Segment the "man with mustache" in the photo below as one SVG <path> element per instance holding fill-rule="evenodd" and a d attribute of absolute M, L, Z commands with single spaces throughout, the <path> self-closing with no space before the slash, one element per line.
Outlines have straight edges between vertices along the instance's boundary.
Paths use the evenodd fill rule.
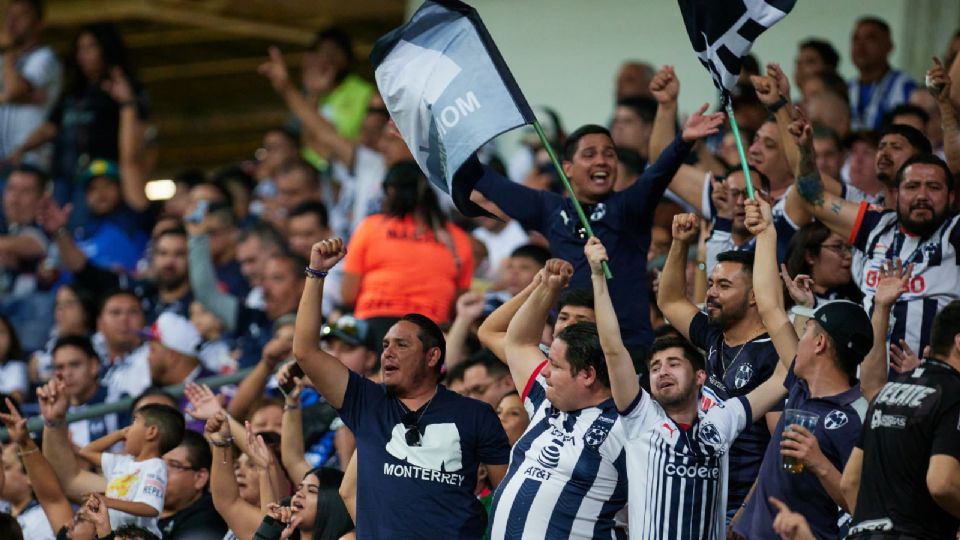
<path fill-rule="evenodd" d="M 690 243 L 696 241 L 699 230 L 694 213 L 675 216 L 685 227 L 674 227 L 673 245 L 667 257 L 658 290 L 657 302 L 665 317 L 681 334 L 699 348 L 707 352 L 705 367 L 707 377 L 703 385 L 700 408 L 705 411 L 720 403 L 745 395 L 756 388 L 772 375 L 778 363 L 777 353 L 760 317 L 753 287 L 753 271 L 754 253 L 745 251 L 728 251 L 720 254 L 709 278 L 706 299 L 706 313 L 702 312 L 688 299 L 686 278 L 687 254 Z M 759 470 L 772 428 L 767 426 L 775 426 L 778 415 L 774 415 L 769 421 L 759 420 L 749 425 L 737 438 L 730 450 L 729 491 L 726 510 L 729 518 L 739 509 L 747 495 Z"/>
<path fill-rule="evenodd" d="M 861 255 L 864 265 L 858 280 L 864 296 L 864 308 L 871 309 L 883 260 L 899 258 L 915 268 L 907 290 L 892 309 L 893 321 L 890 343 L 898 343 L 903 338 L 911 349 L 921 352 L 929 341 L 929 331 L 936 313 L 951 301 L 960 298 L 960 273 L 957 266 L 957 251 L 960 246 L 960 216 L 950 211 L 956 196 L 953 175 L 943 160 L 933 154 L 919 154 L 909 158 L 898 170 L 894 179 L 896 190 L 895 210 L 875 210 L 866 201 L 856 204 L 845 200 L 824 189 L 824 182 L 816 168 L 809 123 L 802 117 L 790 125 L 790 132 L 800 148 L 800 161 L 796 188 L 815 217 L 836 233 L 847 238 Z"/>

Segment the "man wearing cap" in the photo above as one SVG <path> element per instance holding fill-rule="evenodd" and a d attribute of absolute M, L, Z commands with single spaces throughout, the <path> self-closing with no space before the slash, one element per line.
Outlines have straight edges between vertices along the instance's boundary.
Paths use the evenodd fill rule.
<path fill-rule="evenodd" d="M 149 340 L 150 349 L 148 359 L 152 386 L 166 386 L 189 383 L 199 378 L 214 375 L 203 367 L 198 358 L 198 352 L 202 339 L 198 331 L 188 319 L 171 312 L 165 312 L 148 328 L 143 331 L 143 335 Z M 188 425 L 188 428 L 196 430 L 202 429 L 203 422 L 198 420 L 196 425 Z M 180 409 L 185 412 L 188 400 L 181 397 Z"/>
<path fill-rule="evenodd" d="M 372 378 L 376 376 L 376 370 L 378 362 L 377 348 L 373 342 L 373 335 L 367 322 L 356 318 L 351 315 L 345 315 L 338 318 L 335 322 L 324 325 L 321 329 L 321 345 L 324 350 L 336 358 L 353 372 L 365 377 Z"/>
<path fill-rule="evenodd" d="M 96 159 L 83 169 L 79 176 L 80 184 L 85 190 L 86 208 L 75 208 L 70 219 L 71 229 L 75 231 L 80 248 L 99 265 L 107 267 L 122 266 L 129 271 L 133 269 L 148 240 L 149 229 L 153 222 L 150 216 L 133 210 L 123 199 L 120 168 L 114 160 Z"/>

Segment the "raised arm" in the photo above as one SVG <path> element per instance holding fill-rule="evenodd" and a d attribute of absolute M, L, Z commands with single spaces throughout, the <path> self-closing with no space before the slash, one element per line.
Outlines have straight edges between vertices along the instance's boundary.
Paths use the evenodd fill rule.
<path fill-rule="evenodd" d="M 10 399 L 6 397 L 5 401 L 10 414 L 0 413 L 0 419 L 6 427 L 12 443 L 17 445 L 17 452 L 21 459 L 31 484 L 32 489 L 37 500 L 40 504 L 53 530 L 58 530 L 62 527 L 70 525 L 73 517 L 72 508 L 50 464 L 42 454 L 39 448 L 30 436 L 26 426 L 26 419 L 22 417 Z M 0 478 L 0 487 L 4 483 Z"/>
<path fill-rule="evenodd" d="M 79 454 L 83 459 L 97 467 L 101 467 L 101 460 L 102 454 L 119 442 L 124 440 L 127 432 L 127 427 L 107 434 L 89 443 L 79 450 Z"/>
<path fill-rule="evenodd" d="M 687 285 L 686 276 L 687 254 L 690 243 L 696 239 L 700 231 L 698 217 L 694 214 L 679 214 L 674 216 L 672 225 L 673 239 L 660 279 L 657 296 L 657 304 L 670 324 L 680 332 L 685 338 L 690 339 L 689 332 L 691 322 L 699 310 L 687 297 Z"/>
<path fill-rule="evenodd" d="M 745 203 L 746 216 L 745 225 L 757 238 L 753 277 L 753 286 L 758 310 L 780 358 L 771 377 L 747 395 L 754 421 L 759 420 L 773 407 L 784 399 L 787 393 L 784 383 L 789 367 L 789 363 L 795 354 L 797 338 L 784 311 L 777 270 L 776 255 L 776 232 L 772 224 L 769 205 L 759 199 L 748 199 Z"/>
<path fill-rule="evenodd" d="M 506 363 L 505 343 L 507 330 L 511 321 L 542 280 L 542 271 L 521 291 L 499 307 L 485 319 L 478 330 L 478 338 L 483 345 L 502 361 Z"/>
<path fill-rule="evenodd" d="M 474 322 L 481 317 L 483 311 L 485 298 L 483 292 L 470 290 L 463 293 L 456 299 L 456 316 L 447 333 L 446 344 L 446 357 L 445 362 L 447 371 L 466 360 L 466 341 L 471 332 Z"/>
<path fill-rule="evenodd" d="M 357 454 L 355 450 L 353 455 L 346 467 L 339 489 L 339 493 L 354 523 L 356 523 L 357 518 L 356 505 L 357 475 Z"/>
<path fill-rule="evenodd" d="M 952 90 L 951 79 L 938 57 L 933 58 L 934 65 L 927 73 L 928 88 L 937 100 L 941 118 L 941 125 L 943 132 L 945 158 L 950 169 L 955 175 L 960 171 L 960 125 L 958 125 L 957 108 L 949 96 Z"/>
<path fill-rule="evenodd" d="M 247 420 L 251 405 L 264 394 L 264 390 L 271 376 L 279 364 L 289 357 L 292 349 L 289 341 L 282 339 L 278 336 L 274 336 L 262 349 L 262 358 L 248 375 L 242 380 L 228 406 L 228 410 L 232 417 Z"/>
<path fill-rule="evenodd" d="M 759 314 L 780 358 L 780 364 L 789 369 L 790 363 L 796 354 L 798 337 L 785 311 L 776 256 L 777 238 L 776 231 L 772 224 L 772 217 L 769 205 L 761 198 L 745 200 L 745 225 L 756 238 L 756 248 L 753 272 L 753 288 Z"/>
<path fill-rule="evenodd" d="M 836 233 L 847 239 L 851 238 L 860 210 L 860 206 L 847 201 L 825 189 L 824 181 L 816 166 L 816 157 L 812 140 L 812 127 L 800 110 L 796 109 L 797 119 L 790 126 L 789 131 L 799 149 L 799 159 L 798 168 L 795 173 L 796 180 L 795 189 L 815 218 L 821 221 Z"/>
<path fill-rule="evenodd" d="M 546 359 L 539 347 L 541 337 L 548 313 L 555 304 L 561 290 L 567 286 L 573 274 L 573 268 L 570 263 L 559 259 L 549 259 L 546 264 L 542 273 L 533 280 L 538 284 L 510 322 L 506 333 L 504 347 L 506 360 L 517 389 L 524 389 L 535 370 Z"/>
<path fill-rule="evenodd" d="M 887 351 L 887 336 L 892 308 L 902 294 L 908 291 L 913 265 L 902 266 L 900 259 L 881 264 L 879 276 L 873 301 L 873 312 L 871 318 L 874 336 L 872 348 L 860 366 L 860 384 L 863 395 L 868 401 L 872 400 L 887 382 L 889 369 Z"/>
<path fill-rule="evenodd" d="M 145 191 L 147 170 L 144 158 L 144 126 L 138 115 L 138 106 L 135 94 L 129 80 L 120 67 L 114 66 L 110 73 L 110 79 L 104 82 L 104 88 L 118 104 L 120 110 L 118 140 L 119 162 L 121 177 L 121 189 L 124 202 L 131 208 L 137 211 L 144 211 L 149 204 Z"/>
<path fill-rule="evenodd" d="M 68 498 L 79 501 L 89 492 L 105 492 L 107 482 L 103 477 L 82 469 L 74 452 L 65 420 L 68 407 L 68 400 L 63 382 L 54 378 L 44 386 L 37 390 L 41 413 L 44 419 L 43 442 L 43 454 L 53 469 Z"/>
<path fill-rule="evenodd" d="M 675 137 L 678 106 L 677 101 L 680 88 L 679 80 L 672 66 L 664 65 L 658 71 L 650 83 L 649 88 L 658 105 L 656 114 L 650 136 L 648 154 L 648 161 L 652 162 L 656 160 L 664 150 Z"/>
<path fill-rule="evenodd" d="M 210 239 L 207 232 L 211 217 L 206 216 L 202 223 L 185 223 L 189 235 L 188 240 L 188 274 L 195 299 L 224 323 L 225 331 L 230 332 L 236 330 L 237 319 L 240 308 L 240 300 L 230 294 L 220 291 L 215 269 L 210 250 Z"/>
<path fill-rule="evenodd" d="M 321 322 L 321 308 L 324 277 L 346 254 L 342 239 L 334 238 L 315 243 L 311 250 L 310 269 L 313 272 L 306 281 L 297 313 L 293 346 L 293 352 L 295 359 L 323 397 L 335 408 L 341 408 L 346 391 L 349 378 L 349 371 L 338 359 L 321 349 L 319 345 Z"/>
<path fill-rule="evenodd" d="M 210 491 L 216 511 L 220 514 L 232 532 L 239 538 L 250 538 L 259 526 L 262 518 L 261 509 L 240 499 L 239 490 L 234 472 L 234 459 L 230 431 L 225 412 L 220 412 L 206 422 L 205 435 L 211 446 L 212 462 L 210 480 Z"/>
<path fill-rule="evenodd" d="M 280 447 L 281 453 L 281 460 L 291 482 L 297 482 L 304 477 L 311 467 L 305 458 L 302 422 L 302 411 L 299 399 L 304 383 L 300 377 L 291 377 L 290 372 L 293 364 L 289 363 L 281 368 L 277 378 L 280 384 L 284 385 L 292 381 L 294 385 L 292 391 L 286 394 L 282 417 Z"/>
<path fill-rule="evenodd" d="M 608 369 L 612 395 L 618 410 L 626 410 L 634 401 L 641 390 L 637 373 L 628 350 L 623 343 L 618 321 L 601 264 L 608 259 L 605 248 L 597 237 L 591 237 L 585 247 L 585 254 L 590 264 L 594 295 L 594 307 L 600 343 Z"/>
<path fill-rule="evenodd" d="M 312 148 L 325 157 L 339 161 L 352 169 L 356 144 L 338 133 L 336 127 L 319 114 L 316 107 L 307 100 L 290 80 L 288 71 L 281 51 L 276 47 L 270 47 L 269 52 L 269 59 L 258 68 L 258 72 L 269 80 L 275 91 L 284 99 L 287 106 L 303 125 L 307 134 L 306 138 Z"/>

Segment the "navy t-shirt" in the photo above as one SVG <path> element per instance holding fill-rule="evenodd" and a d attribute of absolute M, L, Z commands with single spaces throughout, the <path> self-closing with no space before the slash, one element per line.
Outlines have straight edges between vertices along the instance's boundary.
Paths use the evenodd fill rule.
<path fill-rule="evenodd" d="M 654 211 L 668 185 L 692 147 L 678 136 L 662 153 L 656 162 L 646 169 L 636 182 L 624 191 L 610 193 L 601 203 L 581 205 L 594 233 L 604 244 L 610 256 L 609 267 L 615 279 L 609 280 L 610 294 L 619 320 L 624 343 L 630 347 L 641 345 L 649 349 L 654 337 L 649 317 L 649 283 L 647 277 L 647 253 L 651 240 L 651 230 Z M 488 167 L 483 167 L 483 175 L 474 187 L 525 228 L 538 231 L 548 239 L 552 256 L 568 261 L 575 267 L 570 287 L 591 289 L 591 270 L 584 254 L 587 237 L 569 197 L 550 192 L 534 190 L 513 182 Z"/>
<path fill-rule="evenodd" d="M 780 451 L 785 418 L 782 414 L 765 455 L 755 491 L 748 502 L 741 518 L 735 527 L 735 531 L 746 538 L 775 540 L 780 538 L 772 529 L 776 512 L 767 501 L 770 496 L 778 498 L 806 518 L 814 535 L 820 539 L 839 538 L 838 522 L 841 511 L 813 472 L 807 469 L 796 475 L 783 470 Z M 796 376 L 792 365 L 784 384 L 788 391 L 785 409 L 800 409 L 820 416 L 813 432 L 823 454 L 837 470 L 842 472 L 859 436 L 868 405 L 857 384 L 841 394 L 827 397 L 811 398 L 806 382 Z"/>
<path fill-rule="evenodd" d="M 407 411 L 398 399 L 389 395 L 384 387 L 351 372 L 340 413 L 342 421 L 355 435 L 357 447 L 357 538 L 482 538 L 487 522 L 485 510 L 474 493 L 477 481 L 477 469 L 480 464 L 502 465 L 508 463 L 510 447 L 505 433 L 494 411 L 488 404 L 461 396 L 438 384 L 436 396 L 418 411 L 421 446 L 407 446 L 406 429 L 401 420 Z"/>
<path fill-rule="evenodd" d="M 706 351 L 706 365 L 708 378 L 703 387 L 700 408 L 706 411 L 719 402 L 746 395 L 768 379 L 775 371 L 779 358 L 770 337 L 765 333 L 742 345 L 728 346 L 724 345 L 722 329 L 709 323 L 707 315 L 701 312 L 694 317 L 689 328 L 690 341 L 696 346 Z M 731 448 L 729 456 L 728 496 L 727 509 L 736 509 L 742 504 L 759 472 L 764 455 L 770 440 L 770 435 L 765 419 L 761 418 L 743 430 Z"/>

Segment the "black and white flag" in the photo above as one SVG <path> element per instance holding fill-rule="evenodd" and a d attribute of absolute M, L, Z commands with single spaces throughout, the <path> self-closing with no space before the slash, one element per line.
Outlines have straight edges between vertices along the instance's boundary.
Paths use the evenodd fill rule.
<path fill-rule="evenodd" d="M 451 196 L 462 212 L 471 187 L 454 185 L 454 175 L 479 147 L 503 132 L 534 122 L 535 117 L 492 39 L 474 8 L 456 0 L 426 0 L 407 23 L 378 39 L 369 58 L 375 69 L 375 80 L 387 107 L 409 149 L 429 180 Z"/>
<path fill-rule="evenodd" d="M 740 75 L 742 60 L 750 51 L 754 41 L 765 31 L 789 13 L 797 0 L 678 0 L 687 33 L 700 61 L 709 71 L 716 87 L 725 95 L 733 90 Z"/>

